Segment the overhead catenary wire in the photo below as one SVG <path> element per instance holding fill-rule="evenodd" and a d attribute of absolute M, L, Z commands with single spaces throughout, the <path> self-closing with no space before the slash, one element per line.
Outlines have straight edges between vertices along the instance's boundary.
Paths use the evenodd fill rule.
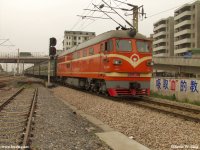
<path fill-rule="evenodd" d="M 80 29 L 83 30 L 94 23 L 95 22 L 97 21 L 95 20 L 89 23 L 85 26 Z M 122 4 L 118 4 L 118 6 L 115 2 L 116 7 L 118 7 Z M 105 16 L 105 14 L 103 14 L 99 17 L 101 17 Z M 124 2 L 126 1 L 128 0 L 124 0 Z M 98 6 L 100 4 L 99 2 Z M 114 2 L 114 1 L 113 0 L 113 2 Z"/>

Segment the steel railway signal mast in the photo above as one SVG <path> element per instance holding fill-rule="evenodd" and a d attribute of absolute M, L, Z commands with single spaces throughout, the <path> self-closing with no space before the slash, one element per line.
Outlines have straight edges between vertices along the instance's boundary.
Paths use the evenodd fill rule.
<path fill-rule="evenodd" d="M 56 54 L 56 50 L 55 45 L 56 47 L 57 42 L 56 38 L 52 37 L 51 39 L 50 37 L 49 51 L 49 56 L 52 57 L 50 56 L 55 56 Z"/>
<path fill-rule="evenodd" d="M 50 37 L 49 48 L 49 53 L 48 68 L 48 80 L 47 87 L 50 87 L 51 86 L 50 79 L 50 75 L 51 77 L 50 73 L 51 69 L 50 71 L 51 65 L 51 60 L 53 59 L 57 59 L 55 58 L 56 52 L 56 48 L 55 47 L 57 43 L 57 42 L 56 38 L 52 37 L 51 39 Z"/>

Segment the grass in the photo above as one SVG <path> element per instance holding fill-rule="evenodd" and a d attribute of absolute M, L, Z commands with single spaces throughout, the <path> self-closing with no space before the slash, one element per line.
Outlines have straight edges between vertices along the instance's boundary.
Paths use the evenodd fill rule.
<path fill-rule="evenodd" d="M 158 98 L 167 99 L 172 101 L 176 101 L 177 100 L 175 94 L 174 94 L 171 96 L 164 95 L 156 93 L 151 91 L 151 92 L 150 96 Z"/>
<path fill-rule="evenodd" d="M 187 98 L 183 100 L 178 100 L 175 95 L 174 93 L 172 96 L 170 96 L 159 94 L 155 92 L 151 91 L 150 97 L 151 96 L 152 97 L 164 99 L 168 100 L 173 101 L 184 103 L 191 104 L 195 105 L 200 106 L 200 101 L 191 101 L 188 99 Z"/>

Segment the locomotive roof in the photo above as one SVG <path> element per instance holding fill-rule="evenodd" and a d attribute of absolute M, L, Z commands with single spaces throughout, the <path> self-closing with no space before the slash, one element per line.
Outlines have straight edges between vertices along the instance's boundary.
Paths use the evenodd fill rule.
<path fill-rule="evenodd" d="M 113 30 L 106 32 L 99 35 L 87 41 L 80 44 L 69 49 L 64 51 L 60 54 L 59 55 L 59 56 L 63 56 L 65 55 L 73 52 L 90 46 L 98 43 L 104 40 L 106 40 L 112 38 L 133 38 L 128 34 L 129 32 L 129 30 Z M 141 39 L 148 40 L 145 36 L 139 33 L 137 33 L 134 38 L 137 39 Z"/>

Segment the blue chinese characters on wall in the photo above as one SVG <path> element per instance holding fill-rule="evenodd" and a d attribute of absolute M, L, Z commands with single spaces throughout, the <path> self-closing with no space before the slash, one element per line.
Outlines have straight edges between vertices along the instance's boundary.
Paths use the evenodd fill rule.
<path fill-rule="evenodd" d="M 161 79 L 157 79 L 156 82 L 156 86 L 159 91 L 161 88 Z"/>
<path fill-rule="evenodd" d="M 165 90 L 169 89 L 168 86 L 168 80 L 164 79 L 163 82 L 163 87 Z"/>
<path fill-rule="evenodd" d="M 187 82 L 185 80 L 181 80 L 180 85 L 180 91 L 182 92 L 186 92 L 187 90 Z"/>
<path fill-rule="evenodd" d="M 198 93 L 197 87 L 198 89 L 198 85 L 197 81 L 193 80 L 191 80 L 191 83 L 190 88 L 191 92 L 194 92 L 192 93 L 197 92 Z"/>

